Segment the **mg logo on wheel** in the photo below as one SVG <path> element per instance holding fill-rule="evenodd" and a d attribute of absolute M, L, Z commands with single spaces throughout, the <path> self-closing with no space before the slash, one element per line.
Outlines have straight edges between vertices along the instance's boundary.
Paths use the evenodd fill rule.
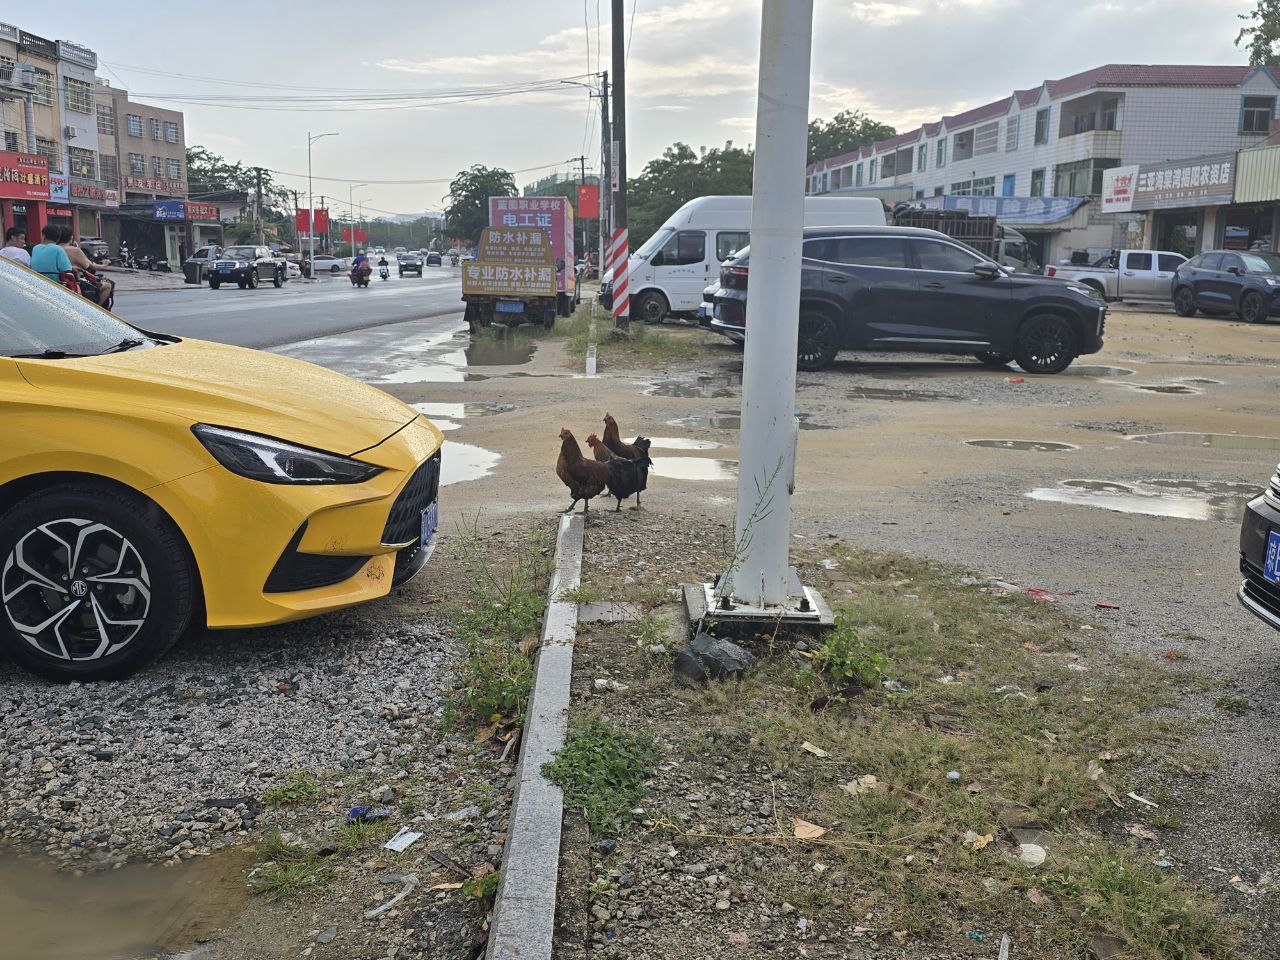
<path fill-rule="evenodd" d="M 71 593 L 77 597 L 83 597 L 87 595 L 89 588 L 85 580 L 77 579 L 72 582 L 70 586 Z"/>

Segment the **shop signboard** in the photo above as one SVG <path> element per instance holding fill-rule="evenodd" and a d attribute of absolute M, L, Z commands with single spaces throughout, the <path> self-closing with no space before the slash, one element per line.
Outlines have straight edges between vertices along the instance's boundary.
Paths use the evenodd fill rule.
<path fill-rule="evenodd" d="M 64 203 L 69 202 L 70 196 L 70 184 L 69 179 L 66 175 L 56 174 L 49 174 L 49 196 L 51 201 Z"/>
<path fill-rule="evenodd" d="M 1142 210 L 1212 206 L 1232 203 L 1234 194 L 1236 153 L 1223 153 L 1168 163 L 1141 164 L 1133 191 L 1132 210 Z"/>
<path fill-rule="evenodd" d="M 50 196 L 50 179 L 47 159 L 41 156 L 3 151 L 0 151 L 0 198 L 11 199 L 47 200 Z"/>
<path fill-rule="evenodd" d="M 184 200 L 158 200 L 153 202 L 153 219 L 160 221 L 182 221 L 186 219 Z"/>
<path fill-rule="evenodd" d="M 1102 189 L 1100 204 L 1103 213 L 1119 213 L 1132 211 L 1133 206 L 1134 192 L 1140 171 L 1140 165 L 1126 165 L 1108 169 L 1103 172 Z"/>
<path fill-rule="evenodd" d="M 481 236 L 477 260 L 468 262 L 463 271 L 463 293 L 469 295 L 486 295 L 516 297 L 554 297 L 557 291 L 557 273 L 549 234 L 543 229 L 518 229 L 492 226 L 485 228 Z"/>
<path fill-rule="evenodd" d="M 219 208 L 217 203 L 185 201 L 186 219 L 195 222 L 219 222 Z"/>

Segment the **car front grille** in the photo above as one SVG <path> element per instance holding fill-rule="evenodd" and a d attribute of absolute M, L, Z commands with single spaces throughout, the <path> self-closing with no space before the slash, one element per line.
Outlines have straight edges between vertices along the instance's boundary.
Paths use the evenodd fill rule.
<path fill-rule="evenodd" d="M 1266 610 L 1275 618 L 1280 619 L 1280 586 L 1271 583 L 1266 580 L 1261 569 L 1254 566 L 1241 556 L 1240 569 L 1245 579 L 1241 589 L 1247 598 Z"/>
<path fill-rule="evenodd" d="M 297 549 L 307 528 L 305 521 L 292 538 L 275 564 L 264 585 L 264 593 L 284 593 L 324 587 L 339 583 L 355 575 L 371 557 L 367 556 L 339 556 L 302 553 Z"/>
<path fill-rule="evenodd" d="M 421 513 L 437 499 L 441 458 L 441 452 L 437 451 L 433 456 L 419 466 L 392 505 L 381 538 L 383 545 L 396 547 L 419 539 L 421 528 Z"/>

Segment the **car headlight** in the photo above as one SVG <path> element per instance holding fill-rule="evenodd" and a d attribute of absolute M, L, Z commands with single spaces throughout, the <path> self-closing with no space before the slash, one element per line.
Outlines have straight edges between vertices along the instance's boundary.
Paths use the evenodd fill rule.
<path fill-rule="evenodd" d="M 321 484 L 350 484 L 363 482 L 382 472 L 383 468 L 340 455 L 312 449 L 257 434 L 204 424 L 197 424 L 192 427 L 193 434 L 223 467 L 240 476 L 267 483 L 308 485 Z"/>
<path fill-rule="evenodd" d="M 1068 284 L 1068 289 L 1078 294 L 1089 297 L 1092 299 L 1100 299 L 1096 291 L 1092 288 L 1084 285 Z"/>
<path fill-rule="evenodd" d="M 1263 278 L 1268 285 L 1273 286 L 1280 286 L 1280 278 L 1270 277 Z"/>

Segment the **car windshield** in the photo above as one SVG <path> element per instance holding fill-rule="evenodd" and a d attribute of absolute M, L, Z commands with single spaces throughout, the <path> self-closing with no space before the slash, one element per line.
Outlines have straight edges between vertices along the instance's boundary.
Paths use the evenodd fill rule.
<path fill-rule="evenodd" d="M 255 259 L 255 248 L 251 246 L 233 246 L 225 249 L 223 255 L 228 258 L 235 259 Z"/>
<path fill-rule="evenodd" d="M 672 228 L 663 228 L 654 233 L 635 253 L 635 256 L 645 259 L 650 258 L 665 242 L 670 237 L 674 231 Z"/>
<path fill-rule="evenodd" d="M 1252 273 L 1265 273 L 1280 274 L 1280 256 L 1267 253 L 1250 252 L 1240 254 L 1248 271 Z"/>
<path fill-rule="evenodd" d="M 142 339 L 144 335 L 118 318 L 50 280 L 10 261 L 0 258 L 0 356 L 47 356 L 100 354 L 116 348 L 125 341 Z"/>

